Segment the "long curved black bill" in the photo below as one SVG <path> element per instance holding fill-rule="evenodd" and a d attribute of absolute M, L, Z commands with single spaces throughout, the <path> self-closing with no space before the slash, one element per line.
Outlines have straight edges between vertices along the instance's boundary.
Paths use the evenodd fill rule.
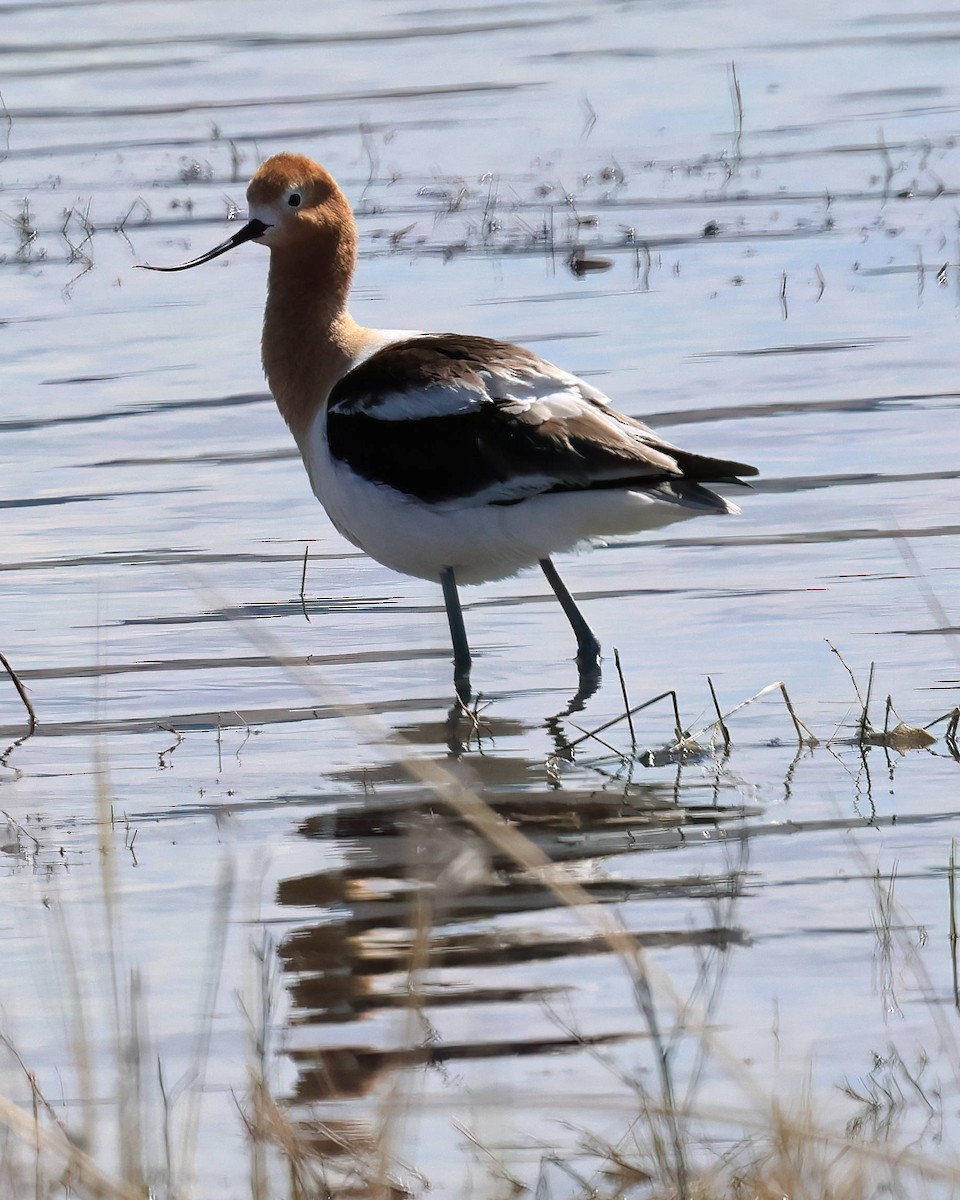
<path fill-rule="evenodd" d="M 231 237 L 204 254 L 183 264 L 174 266 L 155 266 L 147 264 L 137 264 L 138 268 L 162 272 L 174 272 L 189 269 L 207 262 L 248 241 L 261 237 L 271 226 L 257 219 L 252 219 Z"/>

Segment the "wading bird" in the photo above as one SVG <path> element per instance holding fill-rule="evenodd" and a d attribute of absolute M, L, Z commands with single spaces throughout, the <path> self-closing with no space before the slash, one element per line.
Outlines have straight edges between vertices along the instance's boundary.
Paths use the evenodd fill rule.
<path fill-rule="evenodd" d="M 654 529 L 698 513 L 738 513 L 737 507 L 702 485 L 737 482 L 758 472 L 753 466 L 685 451 L 662 439 L 645 425 L 616 411 L 600 391 L 523 347 L 480 336 L 367 328 L 355 322 L 347 307 L 357 256 L 357 229 L 351 206 L 329 172 L 306 156 L 281 152 L 260 165 L 248 185 L 249 221 L 229 239 L 189 263 L 151 270 L 182 271 L 205 263 L 250 240 L 271 251 L 261 356 L 268 384 L 300 450 L 314 492 L 342 536 L 376 560 L 399 572 L 441 583 L 452 640 L 456 689 L 469 694 L 470 655 L 457 586 L 500 579 L 539 563 L 572 627 L 577 644 L 582 691 L 599 679 L 600 644 L 549 557 L 592 537 Z"/>

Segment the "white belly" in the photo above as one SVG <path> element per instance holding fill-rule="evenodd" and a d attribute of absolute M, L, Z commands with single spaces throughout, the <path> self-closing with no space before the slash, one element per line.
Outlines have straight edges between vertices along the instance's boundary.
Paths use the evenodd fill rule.
<path fill-rule="evenodd" d="M 304 459 L 313 490 L 339 533 L 380 563 L 401 573 L 437 582 L 444 568 L 453 568 L 458 583 L 473 584 L 505 578 L 555 552 L 565 551 L 590 538 L 657 529 L 703 512 L 699 509 L 657 499 L 645 493 L 614 489 L 538 495 L 510 505 L 487 504 L 472 506 L 466 500 L 433 505 L 364 479 L 329 454 L 321 410 L 306 446 Z"/>

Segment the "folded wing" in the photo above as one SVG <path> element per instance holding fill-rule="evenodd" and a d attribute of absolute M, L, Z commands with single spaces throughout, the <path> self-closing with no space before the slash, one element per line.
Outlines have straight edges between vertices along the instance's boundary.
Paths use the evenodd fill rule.
<path fill-rule="evenodd" d="M 739 477 L 758 473 L 749 465 L 689 453 L 662 440 L 651 429 L 611 408 L 602 393 L 523 348 L 495 340 L 462 335 L 442 334 L 415 337 L 387 345 L 345 375 L 330 392 L 327 413 L 327 436 L 331 454 L 364 478 L 428 503 L 457 505 L 514 504 L 534 495 L 605 488 L 649 491 L 671 501 L 727 510 L 726 503 L 699 485 L 711 482 L 742 482 Z"/>

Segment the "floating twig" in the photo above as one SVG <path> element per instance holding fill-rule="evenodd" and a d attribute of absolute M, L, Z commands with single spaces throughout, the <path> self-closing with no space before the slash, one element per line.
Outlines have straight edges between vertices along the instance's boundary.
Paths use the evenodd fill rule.
<path fill-rule="evenodd" d="M 960 705 L 923 727 L 926 731 L 945 720 L 949 722 L 944 736 L 944 740 L 950 754 L 960 762 L 960 748 L 957 741 L 958 726 L 960 726 Z"/>
<path fill-rule="evenodd" d="M 161 724 L 160 728 L 174 736 L 176 740 L 173 744 L 159 752 L 159 768 L 162 770 L 171 767 L 172 763 L 168 759 L 179 746 L 183 743 L 184 739 L 183 735 L 171 725 Z"/>
<path fill-rule="evenodd" d="M 784 700 L 785 705 L 793 723 L 800 747 L 807 746 L 813 748 L 819 744 L 819 740 L 797 715 L 783 681 L 776 681 L 766 686 L 752 696 L 740 702 L 720 717 L 718 721 L 712 723 L 689 737 L 694 741 L 727 720 L 736 712 L 773 691 L 779 690 Z"/>
<path fill-rule="evenodd" d="M 611 269 L 614 264 L 612 260 L 607 258 L 588 258 L 580 246 L 574 248 L 568 257 L 567 262 L 568 267 L 575 276 L 580 277 L 592 272 L 603 272 Z"/>
<path fill-rule="evenodd" d="M 923 728 L 910 725 L 900 720 L 893 729 L 880 731 L 869 729 L 859 742 L 861 747 L 878 746 L 894 750 L 901 753 L 914 749 L 926 749 L 937 740 Z"/>
<path fill-rule="evenodd" d="M 680 727 L 678 705 L 676 692 L 671 689 L 660 694 L 629 709 L 626 713 L 616 716 L 593 731 L 583 731 L 582 736 L 567 745 L 566 752 L 572 751 L 576 746 L 589 739 L 600 740 L 597 735 L 609 728 L 645 709 L 669 697 L 672 699 L 674 712 L 676 733 L 678 742 L 682 737 L 682 731 Z"/>
<path fill-rule="evenodd" d="M 940 721 L 951 718 L 951 714 L 947 713 L 929 725 L 922 727 L 910 725 L 900 719 L 893 705 L 892 697 L 887 695 L 883 730 L 873 728 L 869 718 L 869 710 L 875 673 L 875 663 L 871 662 L 866 695 L 862 695 L 853 672 L 840 653 L 828 640 L 829 649 L 837 656 L 850 678 L 861 707 L 861 713 L 857 725 L 857 743 L 861 748 L 875 746 L 892 749 L 900 753 L 915 749 L 926 749 L 935 742 L 936 738 L 929 734 L 928 730 Z M 897 716 L 898 724 L 890 729 L 890 714 Z M 950 749 L 950 731 L 948 726 L 947 744 Z"/>
<path fill-rule="evenodd" d="M 583 735 L 583 736 L 567 746 L 565 751 L 570 751 L 575 746 L 587 739 L 592 739 L 619 758 L 625 764 L 628 760 L 628 756 L 608 742 L 598 736 L 598 732 L 592 732 L 585 730 L 579 725 L 568 719 L 568 721 L 571 726 Z M 615 720 L 619 721 L 620 717 Z"/>
<path fill-rule="evenodd" d="M 593 731 L 584 730 L 570 722 L 582 735 L 565 746 L 563 756 L 568 757 L 574 749 L 588 739 L 593 739 L 625 761 L 628 756 L 597 736 L 626 718 L 629 723 L 634 752 L 636 741 L 632 719 L 633 715 L 669 697 L 672 702 L 674 717 L 674 743 L 655 751 L 647 751 L 638 759 L 645 765 L 659 765 L 697 756 L 704 752 L 698 740 L 715 729 L 720 729 L 725 748 L 729 749 L 731 742 L 727 721 L 732 714 L 775 690 L 779 690 L 794 726 L 800 748 L 818 746 L 819 740 L 797 715 L 783 681 L 775 681 L 724 713 L 720 709 L 712 679 L 707 677 L 717 717 L 715 721 L 694 733 L 682 729 L 676 690 L 666 691 L 636 706 L 629 706 L 624 679 L 620 666 L 618 653 L 615 649 L 615 660 L 620 678 L 626 708 L 624 713 L 610 720 Z M 895 729 L 890 736 L 897 735 Z"/>
<path fill-rule="evenodd" d="M 960 720 L 960 706 L 958 706 L 932 721 L 923 727 L 926 731 L 930 729 L 944 721 L 949 721 L 948 729 L 945 736 L 948 740 L 956 734 L 957 727 Z"/>

